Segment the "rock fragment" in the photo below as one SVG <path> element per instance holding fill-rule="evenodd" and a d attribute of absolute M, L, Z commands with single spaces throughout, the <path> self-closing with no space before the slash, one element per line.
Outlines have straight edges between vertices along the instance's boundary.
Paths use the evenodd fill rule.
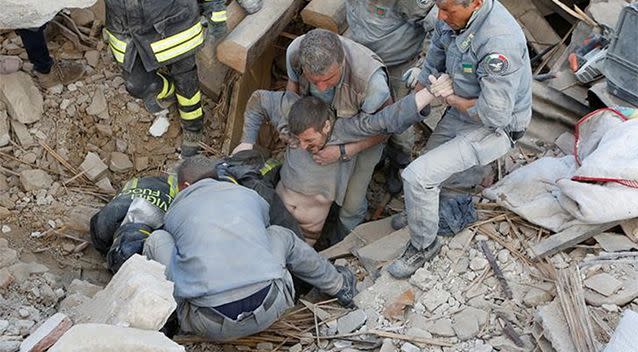
<path fill-rule="evenodd" d="M 33 191 L 41 189 L 47 189 L 53 184 L 53 180 L 49 174 L 42 170 L 38 169 L 31 170 L 25 170 L 20 173 L 20 180 L 23 187 L 25 191 Z"/>
<path fill-rule="evenodd" d="M 123 153 L 119 152 L 112 152 L 109 165 L 110 170 L 118 173 L 125 172 L 129 170 L 133 167 L 133 164 L 127 155 Z"/>
<path fill-rule="evenodd" d="M 107 165 L 103 162 L 97 154 L 92 152 L 88 152 L 84 160 L 80 166 L 80 168 L 84 173 L 90 180 L 95 181 L 103 177 L 108 169 Z"/>
<path fill-rule="evenodd" d="M 150 330 L 159 330 L 166 322 L 171 313 L 175 310 L 177 305 L 173 297 L 173 283 L 167 280 L 164 273 L 165 267 L 157 262 L 149 260 L 140 255 L 136 254 L 125 262 L 103 291 L 97 293 L 92 300 L 80 306 L 72 317 L 76 323 L 103 323 Z"/>
<path fill-rule="evenodd" d="M 18 72 L 6 75 L 3 75 L 0 81 L 0 99 L 6 103 L 8 112 L 11 117 L 21 123 L 26 124 L 34 123 L 40 119 L 43 112 L 43 100 L 42 95 L 30 76 L 23 72 Z"/>
<path fill-rule="evenodd" d="M 9 144 L 10 139 L 9 120 L 7 113 L 3 110 L 0 110 L 0 147 L 3 147 Z"/>
<path fill-rule="evenodd" d="M 607 297 L 608 297 L 617 292 L 622 286 L 622 282 L 614 277 L 607 273 L 601 273 L 593 276 L 589 278 L 584 281 L 584 285 L 589 288 Z"/>
<path fill-rule="evenodd" d="M 338 319 L 337 326 L 339 334 L 346 334 L 355 331 L 365 324 L 367 317 L 366 313 L 362 309 L 358 309 Z"/>
<path fill-rule="evenodd" d="M 102 324 L 80 324 L 74 326 L 65 333 L 52 348 L 47 351 L 52 352 L 84 352 L 89 351 L 112 352 L 185 352 L 184 348 L 171 340 L 161 333 L 157 331 L 153 331 Z"/>

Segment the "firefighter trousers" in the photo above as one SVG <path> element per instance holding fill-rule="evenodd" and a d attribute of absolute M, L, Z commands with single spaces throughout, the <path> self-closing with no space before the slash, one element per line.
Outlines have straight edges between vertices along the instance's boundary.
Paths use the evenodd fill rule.
<path fill-rule="evenodd" d="M 168 100 L 175 96 L 177 100 L 181 124 L 184 130 L 195 132 L 201 131 L 203 126 L 203 115 L 202 96 L 199 85 L 195 55 L 190 55 L 181 60 L 167 65 L 165 69 L 147 71 L 144 66 L 140 57 L 136 56 L 135 61 L 130 71 L 123 71 L 127 91 L 133 96 L 143 100 L 148 111 L 152 113 L 160 112 L 167 107 L 162 102 Z"/>

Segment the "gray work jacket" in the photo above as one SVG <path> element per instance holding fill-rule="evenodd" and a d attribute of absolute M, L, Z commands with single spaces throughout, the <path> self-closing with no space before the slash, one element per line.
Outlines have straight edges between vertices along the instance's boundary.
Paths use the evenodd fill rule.
<path fill-rule="evenodd" d="M 165 229 L 174 237 L 175 249 L 167 270 L 168 278 L 175 283 L 174 296 L 179 299 L 188 300 L 195 305 L 205 307 L 221 305 L 247 296 L 264 287 L 272 281 L 283 277 L 286 269 L 279 259 L 274 256 L 271 249 L 270 235 L 266 229 L 269 225 L 268 208 L 267 202 L 253 190 L 227 182 L 205 179 L 195 183 L 179 193 L 171 205 L 165 217 Z M 241 288 L 253 288 L 251 292 L 240 291 L 239 297 L 231 294 Z"/>
<path fill-rule="evenodd" d="M 428 75 L 438 73 L 447 73 L 454 79 L 454 94 L 467 99 L 477 99 L 476 105 L 465 114 L 453 108 L 449 112 L 457 114 L 463 119 L 473 122 L 479 119 L 484 126 L 513 132 L 525 130 L 530 122 L 531 116 L 532 91 L 531 87 L 532 77 L 529 55 L 524 34 L 520 26 L 502 4 L 496 0 L 485 0 L 466 29 L 457 33 L 443 21 L 437 21 L 431 45 L 418 81 L 425 86 L 429 84 Z"/>
<path fill-rule="evenodd" d="M 426 34 L 433 29 L 433 24 L 424 19 L 434 7 L 434 0 L 346 0 L 347 9 L 346 16 L 349 28 L 345 35 L 357 42 L 364 45 L 379 55 L 386 65 L 393 66 L 405 63 L 415 58 L 421 49 Z"/>

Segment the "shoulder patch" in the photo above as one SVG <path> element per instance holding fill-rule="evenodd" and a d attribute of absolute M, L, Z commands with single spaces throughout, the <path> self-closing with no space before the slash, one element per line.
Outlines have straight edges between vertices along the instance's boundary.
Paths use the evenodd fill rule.
<path fill-rule="evenodd" d="M 422 9 L 427 9 L 431 7 L 431 0 L 415 0 L 418 7 Z"/>
<path fill-rule="evenodd" d="M 503 74 L 507 72 L 509 67 L 509 62 L 506 56 L 498 53 L 492 53 L 487 56 L 484 61 L 484 67 L 487 72 L 491 74 Z"/>

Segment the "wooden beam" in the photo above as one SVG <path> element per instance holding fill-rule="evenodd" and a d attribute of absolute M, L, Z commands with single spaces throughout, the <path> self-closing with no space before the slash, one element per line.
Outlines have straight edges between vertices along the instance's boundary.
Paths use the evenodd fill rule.
<path fill-rule="evenodd" d="M 346 19 L 346 4 L 345 0 L 313 0 L 300 12 L 304 23 L 317 28 L 321 28 L 332 31 L 336 33 L 341 34 L 347 29 L 348 25 Z"/>
<path fill-rule="evenodd" d="M 226 123 L 226 127 L 222 149 L 223 154 L 228 155 L 240 141 L 243 127 L 245 106 L 252 93 L 258 89 L 269 89 L 271 85 L 271 68 L 275 55 L 275 48 L 270 46 L 258 59 L 255 65 L 249 68 L 234 85 L 230 99 L 230 106 Z"/>
<path fill-rule="evenodd" d="M 201 88 L 206 95 L 214 100 L 218 99 L 223 87 L 227 83 L 223 80 L 230 68 L 217 60 L 216 52 L 216 48 L 211 42 L 207 40 L 203 47 L 198 51 L 197 58 L 198 74 Z M 228 30 L 231 31 L 245 18 L 247 14 L 236 1 L 232 1 L 227 7 L 227 22 Z"/>
<path fill-rule="evenodd" d="M 578 225 L 572 226 L 560 232 L 546 238 L 533 247 L 533 251 L 536 259 L 540 259 L 546 256 L 552 255 L 564 250 L 572 247 L 588 239 L 612 228 L 620 224 L 620 221 L 619 221 L 602 224 L 590 225 Z"/>
<path fill-rule="evenodd" d="M 288 24 L 292 18 L 298 11 L 302 4 L 303 0 L 269 0 L 267 4 L 258 12 L 245 18 L 237 26 L 217 47 L 217 56 L 218 60 L 240 73 L 244 73 L 257 62 L 261 55 L 271 44 Z"/>

